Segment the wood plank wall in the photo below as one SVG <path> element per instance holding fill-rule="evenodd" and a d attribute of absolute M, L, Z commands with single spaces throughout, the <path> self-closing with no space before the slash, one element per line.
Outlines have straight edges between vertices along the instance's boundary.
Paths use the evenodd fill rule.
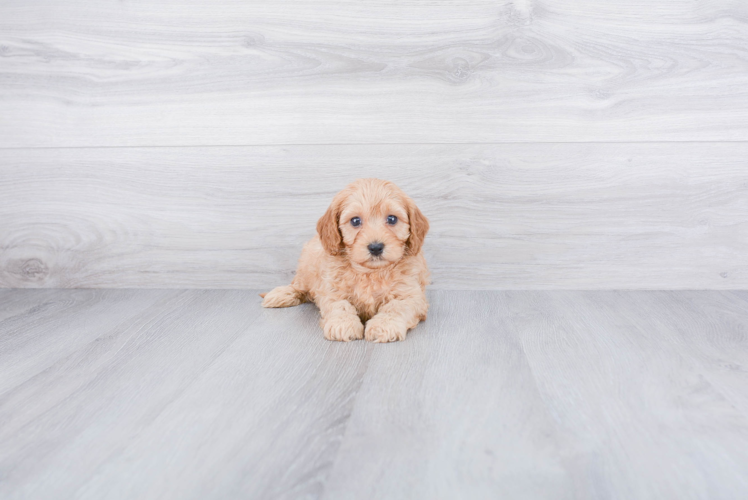
<path fill-rule="evenodd" d="M 433 223 L 426 247 L 437 288 L 748 288 L 748 3 L 734 0 L 668 1 L 388 1 L 155 1 L 9 0 L 0 4 L 0 287 L 149 287 L 264 288 L 289 281 L 300 249 L 334 193 L 355 178 L 372 176 L 394 180 L 417 200 Z"/>

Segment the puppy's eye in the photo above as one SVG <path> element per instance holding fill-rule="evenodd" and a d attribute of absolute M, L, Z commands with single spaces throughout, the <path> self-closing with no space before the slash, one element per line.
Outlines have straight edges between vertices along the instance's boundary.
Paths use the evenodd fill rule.
<path fill-rule="evenodd" d="M 358 217 L 353 217 L 350 221 L 351 225 L 355 227 L 357 227 L 361 225 L 361 219 Z"/>
<path fill-rule="evenodd" d="M 387 223 L 391 225 L 393 225 L 397 223 L 398 219 L 397 217 L 393 215 L 389 215 L 387 218 Z"/>

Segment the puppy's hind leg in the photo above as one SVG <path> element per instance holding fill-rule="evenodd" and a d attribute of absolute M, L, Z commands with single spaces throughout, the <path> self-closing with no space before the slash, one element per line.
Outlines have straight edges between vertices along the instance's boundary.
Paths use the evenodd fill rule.
<path fill-rule="evenodd" d="M 259 294 L 263 297 L 262 306 L 268 308 L 279 308 L 296 306 L 306 301 L 306 293 L 293 287 L 292 285 L 290 285 L 277 287 L 265 294 Z"/>

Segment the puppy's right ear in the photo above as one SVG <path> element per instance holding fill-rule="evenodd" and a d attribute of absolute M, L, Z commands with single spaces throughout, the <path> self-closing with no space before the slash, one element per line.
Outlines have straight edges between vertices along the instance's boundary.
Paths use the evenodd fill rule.
<path fill-rule="evenodd" d="M 319 220 L 317 224 L 317 229 L 322 245 L 329 254 L 334 255 L 338 255 L 343 249 L 343 241 L 339 226 L 339 221 L 342 204 L 342 200 L 336 197 L 324 215 Z"/>

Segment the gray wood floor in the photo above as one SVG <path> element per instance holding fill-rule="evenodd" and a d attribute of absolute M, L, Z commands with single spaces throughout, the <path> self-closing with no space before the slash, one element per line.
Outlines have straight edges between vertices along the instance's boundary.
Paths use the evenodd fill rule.
<path fill-rule="evenodd" d="M 691 292 L 432 291 L 430 317 L 399 344 L 333 343 L 323 340 L 312 305 L 283 310 L 262 310 L 256 292 L 224 290 L 44 290 L 0 290 L 0 499 L 127 498 L 485 498 L 736 499 L 748 498 L 748 292 L 726 291 Z"/>

